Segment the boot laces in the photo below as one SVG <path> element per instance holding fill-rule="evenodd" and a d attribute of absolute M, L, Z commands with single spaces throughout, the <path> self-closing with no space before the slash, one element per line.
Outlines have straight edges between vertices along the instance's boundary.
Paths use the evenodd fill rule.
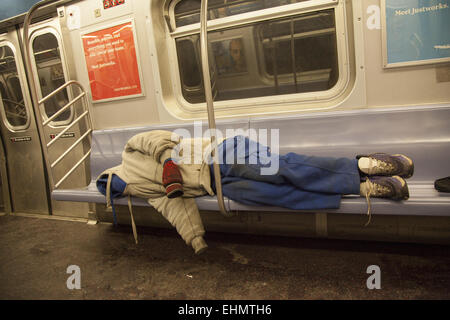
<path fill-rule="evenodd" d="M 368 220 L 364 226 L 366 227 L 370 224 L 371 220 L 371 201 L 370 199 L 372 195 L 376 197 L 377 196 L 381 196 L 385 195 L 390 191 L 389 188 L 376 183 L 371 182 L 370 180 L 366 180 L 366 190 L 365 195 L 368 206 L 367 214 L 368 216 Z"/>
<path fill-rule="evenodd" d="M 383 172 L 388 172 L 386 173 L 392 172 L 395 168 L 393 164 L 388 162 L 372 158 L 375 162 L 375 171 L 379 171 L 374 173 Z"/>
<path fill-rule="evenodd" d="M 375 183 L 369 181 L 371 194 L 376 197 L 378 196 L 378 197 L 382 196 L 382 197 L 387 195 L 390 193 L 390 189 L 388 187 Z"/>
<path fill-rule="evenodd" d="M 367 189 L 365 194 L 367 203 L 368 205 L 367 213 L 368 217 L 368 220 L 364 226 L 365 227 L 366 227 L 370 224 L 371 220 L 371 204 L 370 197 L 372 193 L 374 188 L 372 183 L 368 180 L 366 182 Z"/>

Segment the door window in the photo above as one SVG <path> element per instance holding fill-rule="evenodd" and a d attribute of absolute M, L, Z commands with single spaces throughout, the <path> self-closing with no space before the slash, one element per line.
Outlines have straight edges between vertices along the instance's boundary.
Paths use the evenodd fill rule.
<path fill-rule="evenodd" d="M 28 124 L 29 115 L 24 101 L 22 90 L 16 64 L 15 56 L 13 51 L 9 45 L 0 45 L 0 91 L 5 119 L 10 127 L 15 130 L 24 129 Z"/>
<path fill-rule="evenodd" d="M 66 82 L 60 52 L 60 48 L 57 37 L 51 33 L 47 33 L 36 36 L 33 41 L 33 51 L 39 82 L 41 93 L 41 97 L 45 97 L 61 86 Z M 67 89 L 64 89 L 48 100 L 44 104 L 45 116 L 50 117 L 67 104 L 69 101 Z M 54 123 L 59 125 L 66 124 L 70 121 L 71 115 L 71 107 L 55 118 Z"/>

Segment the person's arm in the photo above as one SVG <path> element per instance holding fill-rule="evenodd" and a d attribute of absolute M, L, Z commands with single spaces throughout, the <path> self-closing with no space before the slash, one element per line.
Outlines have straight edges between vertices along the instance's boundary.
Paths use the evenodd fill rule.
<path fill-rule="evenodd" d="M 207 246 L 203 238 L 205 232 L 198 208 L 194 198 L 186 198 L 180 197 L 172 199 L 165 197 L 153 199 L 148 199 L 148 202 L 166 218 L 176 229 L 187 245 L 191 245 L 197 255 L 207 248 Z"/>

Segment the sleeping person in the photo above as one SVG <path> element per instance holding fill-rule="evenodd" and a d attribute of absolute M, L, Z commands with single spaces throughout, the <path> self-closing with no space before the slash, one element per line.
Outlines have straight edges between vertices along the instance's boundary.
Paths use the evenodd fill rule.
<path fill-rule="evenodd" d="M 370 215 L 370 197 L 377 197 L 395 200 L 407 200 L 409 195 L 406 179 L 412 176 L 414 169 L 413 161 L 405 155 L 378 153 L 357 156 L 353 159 L 346 158 L 321 157 L 290 153 L 279 155 L 271 153 L 269 148 L 242 135 L 238 135 L 222 140 L 217 147 L 223 193 L 225 197 L 247 205 L 260 206 L 266 205 L 282 207 L 295 210 L 338 209 L 343 195 L 358 195 L 365 196 L 369 203 L 369 217 Z M 194 197 L 206 195 L 215 195 L 215 185 L 211 155 L 211 142 L 209 138 L 184 139 L 171 131 L 154 130 L 136 135 L 128 141 L 122 154 L 122 164 L 106 170 L 97 178 L 97 187 L 107 200 L 107 206 L 111 206 L 114 198 L 127 195 L 144 198 L 172 224 L 187 244 L 192 246 L 196 253 L 202 252 L 207 246 L 203 238 L 205 232 Z M 278 169 L 274 174 L 264 174 L 264 169 L 271 165 L 274 160 L 278 161 L 277 165 Z"/>

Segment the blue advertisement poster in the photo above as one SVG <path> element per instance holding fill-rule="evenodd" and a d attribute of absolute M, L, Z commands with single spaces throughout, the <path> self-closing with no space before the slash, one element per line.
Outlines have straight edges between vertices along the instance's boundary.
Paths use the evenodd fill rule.
<path fill-rule="evenodd" d="M 385 27 L 386 55 L 385 60 L 386 66 L 392 66 L 406 64 L 418 64 L 438 62 L 450 60 L 450 0 L 385 0 Z"/>

